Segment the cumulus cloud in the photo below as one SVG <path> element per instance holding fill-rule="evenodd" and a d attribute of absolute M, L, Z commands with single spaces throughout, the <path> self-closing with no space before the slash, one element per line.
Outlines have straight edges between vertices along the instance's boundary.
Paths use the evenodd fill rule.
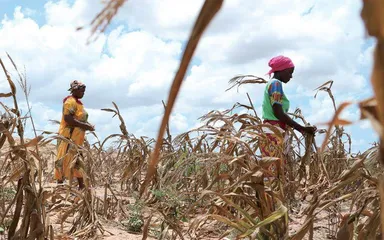
<path fill-rule="evenodd" d="M 137 0 L 128 1 L 118 14 L 113 24 L 94 42 L 86 45 L 90 30 L 75 31 L 78 26 L 87 26 L 103 5 L 90 0 L 61 1 L 48 1 L 43 9 L 25 9 L 21 6 L 16 8 L 13 15 L 4 17 L 0 26 L 0 46 L 12 55 L 16 62 L 26 67 L 29 82 L 32 86 L 31 101 L 35 104 L 34 113 L 39 116 L 39 127 L 47 126 L 47 115 L 57 117 L 61 109 L 61 99 L 66 96 L 69 82 L 73 79 L 83 80 L 88 86 L 84 101 L 99 134 L 104 136 L 118 131 L 118 120 L 99 109 L 112 106 L 114 100 L 120 107 L 130 132 L 155 137 L 163 112 L 162 100 L 166 100 L 170 84 L 178 67 L 181 54 L 203 0 L 189 1 L 167 0 L 163 1 Z M 311 122 L 325 122 L 331 118 L 333 111 L 332 103 L 325 95 L 313 100 L 313 89 L 329 79 L 335 80 L 333 90 L 339 103 L 346 99 L 357 99 L 369 96 L 368 83 L 363 70 L 370 68 L 372 47 L 367 46 L 359 13 L 362 4 L 358 1 L 326 1 L 326 5 L 314 0 L 305 1 L 297 0 L 263 0 L 256 3 L 250 0 L 233 0 L 224 2 L 223 8 L 207 29 L 199 45 L 179 95 L 171 121 L 171 131 L 182 132 L 196 126 L 198 117 L 211 110 L 229 108 L 236 102 L 248 103 L 245 93 L 249 93 L 259 113 L 264 85 L 247 86 L 226 92 L 230 78 L 238 74 L 252 74 L 264 77 L 268 69 L 267 63 L 270 57 L 279 54 L 289 55 L 294 61 L 296 66 L 293 80 L 284 87 L 292 103 L 292 107 L 300 107 Z M 45 15 L 45 23 L 38 25 L 34 17 L 35 12 Z M 346 110 L 346 117 L 356 118 L 358 114 L 356 109 Z M 7 84 L 0 80 L 0 91 L 7 91 Z"/>

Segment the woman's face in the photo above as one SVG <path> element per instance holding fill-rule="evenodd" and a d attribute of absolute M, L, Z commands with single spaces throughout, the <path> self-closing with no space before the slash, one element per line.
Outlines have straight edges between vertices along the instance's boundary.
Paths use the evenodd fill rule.
<path fill-rule="evenodd" d="M 77 98 L 80 99 L 84 96 L 85 90 L 86 89 L 85 85 L 81 86 L 80 86 L 76 89 L 72 91 L 72 95 Z"/>
<path fill-rule="evenodd" d="M 280 78 L 281 78 L 280 80 L 285 83 L 288 83 L 292 77 L 293 76 L 294 68 L 292 67 L 293 68 L 289 68 L 284 70 L 280 72 Z"/>

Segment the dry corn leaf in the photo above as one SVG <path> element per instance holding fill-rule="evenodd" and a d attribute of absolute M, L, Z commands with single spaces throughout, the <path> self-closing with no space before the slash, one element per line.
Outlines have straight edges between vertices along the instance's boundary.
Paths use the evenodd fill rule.
<path fill-rule="evenodd" d="M 140 195 L 143 194 L 147 186 L 152 179 L 153 175 L 155 174 L 157 165 L 159 161 L 160 149 L 163 144 L 163 137 L 175 102 L 190 62 L 200 39 L 204 31 L 221 7 L 224 0 L 216 0 L 214 1 L 206 0 L 202 8 L 196 21 L 184 52 L 181 60 L 179 68 L 176 74 L 171 87 L 168 98 L 164 115 L 161 124 L 155 146 L 148 166 L 147 173 L 145 179 L 140 188 Z"/>
<path fill-rule="evenodd" d="M 352 240 L 353 236 L 353 231 L 350 231 L 349 225 L 347 220 L 349 215 L 347 215 L 342 217 L 342 221 L 339 228 L 336 236 L 336 240 Z"/>
<path fill-rule="evenodd" d="M 285 206 L 281 204 L 279 208 L 269 216 L 263 220 L 259 222 L 254 226 L 253 226 L 249 229 L 243 234 L 238 237 L 243 238 L 250 236 L 256 229 L 265 226 L 274 222 L 284 217 L 286 222 L 288 222 L 288 210 Z"/>
<path fill-rule="evenodd" d="M 367 113 L 368 113 L 373 116 L 377 119 L 378 119 L 377 110 L 377 102 L 375 98 L 373 97 L 370 98 L 359 102 L 359 106 L 360 110 L 364 110 L 364 112 L 361 112 L 361 114 L 360 119 L 362 120 L 368 118 L 368 116 L 364 114 Z"/>
<path fill-rule="evenodd" d="M 330 80 L 326 82 L 318 87 L 314 89 L 314 91 L 316 90 L 320 91 L 319 90 L 323 89 L 327 89 L 331 88 L 333 84 L 333 80 Z"/>
<path fill-rule="evenodd" d="M 363 0 L 363 7 L 361 12 L 361 16 L 365 24 L 366 29 L 369 35 L 377 37 L 379 39 L 384 39 L 384 2 L 381 0 Z"/>
<path fill-rule="evenodd" d="M 149 228 L 153 215 L 151 214 L 145 223 L 143 227 L 142 240 L 146 240 L 148 238 Z"/>
<path fill-rule="evenodd" d="M 22 167 L 13 172 L 6 182 L 5 185 L 9 183 L 10 182 L 12 182 L 18 180 L 23 173 L 24 172 L 24 168 Z"/>
<path fill-rule="evenodd" d="M 384 120 L 384 89 L 382 86 L 382 82 L 384 78 L 384 45 L 383 45 L 379 42 L 375 50 L 374 55 L 374 66 L 371 78 L 371 81 L 376 100 L 377 101 L 378 117 L 378 118 L 383 126 Z"/>
<path fill-rule="evenodd" d="M 0 59 L 0 64 L 2 67 L 5 75 L 10 86 L 11 90 L 13 96 L 16 96 L 16 87 L 12 80 L 11 79 L 11 78 L 7 70 L 6 69 L 4 64 L 1 58 Z"/>
<path fill-rule="evenodd" d="M 364 163 L 365 159 L 359 159 L 361 160 L 356 160 L 353 164 L 349 170 L 344 170 L 340 175 L 338 179 L 338 181 L 343 181 L 347 179 L 350 176 L 354 174 L 355 174 L 358 169 L 362 168 L 362 167 Z"/>
<path fill-rule="evenodd" d="M 282 130 L 282 129 L 274 125 L 268 124 L 259 124 L 255 127 L 259 129 L 266 128 L 267 128 L 272 131 L 274 135 L 281 140 L 283 139 Z M 262 129 L 261 132 L 263 132 L 264 133 Z"/>
<path fill-rule="evenodd" d="M 206 195 L 215 195 L 221 198 L 224 202 L 233 207 L 241 213 L 249 222 L 253 224 L 257 224 L 257 221 L 245 210 L 240 206 L 232 201 L 222 194 L 217 192 L 212 191 L 204 190 L 201 195 L 203 196 Z"/>
<path fill-rule="evenodd" d="M 248 84 L 263 84 L 268 83 L 268 81 L 262 78 L 252 75 L 238 75 L 240 76 L 236 76 L 229 80 L 229 84 L 232 85 L 225 91 L 228 91 L 233 88 L 237 86 L 237 90 L 241 85 Z"/>
<path fill-rule="evenodd" d="M 336 112 L 333 118 L 329 123 L 328 125 L 328 129 L 324 140 L 322 145 L 321 150 L 323 152 L 329 140 L 330 134 L 331 134 L 331 130 L 335 124 L 335 123 L 339 121 L 339 119 L 338 117 L 345 108 L 351 104 L 353 103 L 349 102 L 345 102 L 343 103 L 342 103 L 336 111 Z"/>
<path fill-rule="evenodd" d="M 362 116 L 363 114 L 365 118 L 369 119 L 369 120 L 371 124 L 373 129 L 382 137 L 383 131 L 383 127 L 380 122 L 378 118 L 375 118 L 378 116 L 375 116 L 371 113 L 373 112 L 368 111 L 365 109 L 361 109 Z"/>
<path fill-rule="evenodd" d="M 37 153 L 38 152 L 32 151 L 30 149 L 29 153 L 31 153 L 35 158 L 37 160 L 41 162 L 42 160 L 41 156 Z"/>
<path fill-rule="evenodd" d="M 356 173 L 351 175 L 346 179 L 344 180 L 339 182 L 328 190 L 322 193 L 319 197 L 319 199 L 323 199 L 324 198 L 328 195 L 332 193 L 334 193 L 342 188 L 347 185 L 355 181 L 361 177 L 362 176 L 358 173 Z"/>
<path fill-rule="evenodd" d="M 9 97 L 13 96 L 12 92 L 8 92 L 10 93 L 0 93 L 0 98 L 3 97 Z"/>
<path fill-rule="evenodd" d="M 381 212 L 380 210 L 381 227 L 382 233 L 384 237 L 384 211 L 381 210 L 384 209 L 384 179 L 383 175 L 382 175 L 379 180 L 378 190 L 380 198 L 380 206 Z"/>
<path fill-rule="evenodd" d="M 14 146 L 15 145 L 15 141 L 8 129 L 6 128 L 2 122 L 0 122 L 0 133 L 4 134 L 7 138 L 8 142 L 9 142 L 10 146 Z"/>
<path fill-rule="evenodd" d="M 101 109 L 103 111 L 111 112 L 116 113 L 116 110 L 107 108 Z"/>
<path fill-rule="evenodd" d="M 225 224 L 234 228 L 242 232 L 246 232 L 244 231 L 248 230 L 239 224 L 234 222 L 234 221 L 227 218 L 223 216 L 214 214 L 209 215 L 209 217 L 210 217 Z"/>
<path fill-rule="evenodd" d="M 318 205 L 319 209 L 314 214 L 314 216 L 318 214 L 332 205 L 336 204 L 338 202 L 343 201 L 350 198 L 354 197 L 354 194 L 350 193 L 348 194 L 346 194 L 338 198 L 332 200 L 328 200 Z"/>
<path fill-rule="evenodd" d="M 301 227 L 296 233 L 289 237 L 290 240 L 302 240 L 308 232 L 313 224 L 314 216 L 309 216 Z"/>
<path fill-rule="evenodd" d="M 116 15 L 118 11 L 123 5 L 127 0 L 108 0 L 105 7 L 104 7 L 100 13 L 98 13 L 91 23 L 92 28 L 91 32 L 92 32 L 91 38 L 99 29 L 100 32 L 104 32 L 107 27 L 111 22 L 112 18 Z M 79 27 L 78 30 L 82 29 L 82 27 Z"/>
<path fill-rule="evenodd" d="M 272 164 L 278 161 L 281 158 L 273 157 L 261 157 L 263 158 L 259 160 L 259 163 L 261 167 L 266 168 L 267 168 Z"/>
<path fill-rule="evenodd" d="M 315 93 L 314 98 L 316 98 L 319 91 L 329 91 L 331 88 L 333 84 L 333 80 L 329 80 L 331 81 L 328 81 L 315 89 L 313 90 L 317 92 Z"/>
<path fill-rule="evenodd" d="M 22 145 L 17 146 L 17 148 L 23 148 L 32 147 L 36 147 L 40 141 L 44 138 L 42 135 L 40 135 L 26 143 Z"/>

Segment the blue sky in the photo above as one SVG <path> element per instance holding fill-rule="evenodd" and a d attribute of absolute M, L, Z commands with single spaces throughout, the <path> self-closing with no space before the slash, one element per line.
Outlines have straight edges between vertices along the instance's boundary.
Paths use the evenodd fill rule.
<path fill-rule="evenodd" d="M 165 100 L 186 40 L 202 1 L 186 1 L 166 0 L 157 2 L 130 0 L 118 14 L 107 31 L 99 36 L 98 40 L 88 45 L 85 44 L 89 34 L 88 30 L 74 31 L 79 25 L 87 26 L 102 6 L 90 0 L 30 1 L 0 0 L 2 5 L 1 16 L 7 15 L 8 19 L 0 25 L 0 43 L 6 51 L 10 53 L 17 63 L 26 67 L 32 89 L 33 112 L 39 129 L 55 131 L 57 127 L 49 124 L 48 119 L 60 119 L 61 99 L 67 94 L 66 89 L 71 79 L 80 79 L 87 83 L 87 91 L 84 101 L 90 113 L 90 119 L 96 126 L 97 134 L 104 136 L 118 132 L 118 121 L 99 109 L 112 106 L 111 101 L 117 102 L 125 116 L 129 132 L 155 137 L 163 109 L 160 100 Z M 260 1 L 256 7 L 252 0 L 234 1 L 225 1 L 223 9 L 210 26 L 199 45 L 176 105 L 170 124 L 174 135 L 198 126 L 198 117 L 213 109 L 227 109 L 237 102 L 248 103 L 245 93 L 249 93 L 260 115 L 263 86 L 258 85 L 242 87 L 239 92 L 234 91 L 224 92 L 228 87 L 228 80 L 238 74 L 251 74 L 263 77 L 268 70 L 267 61 L 276 54 L 283 54 L 291 57 L 297 66 L 294 79 L 284 88 L 294 108 L 299 106 L 308 120 L 314 124 L 326 122 L 332 117 L 333 108 L 326 93 L 320 93 L 317 99 L 313 98 L 314 88 L 331 79 L 335 81 L 333 89 L 337 103 L 347 100 L 356 101 L 362 100 L 372 95 L 369 83 L 369 75 L 372 64 L 372 52 L 373 40 L 365 38 L 363 27 L 359 15 L 361 3 L 352 0 L 341 3 L 329 0 L 320 5 L 314 0 L 303 2 L 298 0 Z M 376 138 L 367 122 L 359 122 L 346 129 L 353 134 L 354 151 L 366 149 Z M 347 119 L 358 120 L 359 114 L 357 107 L 351 107 L 343 114 Z M 5 91 L 6 85 L 0 81 L 0 92 Z M 16 6 L 21 6 L 21 14 L 17 13 Z M 13 44 L 21 39 L 21 43 Z"/>
<path fill-rule="evenodd" d="M 12 16 L 16 7 L 21 5 L 23 9 L 26 10 L 28 9 L 36 11 L 36 12 L 31 15 L 33 18 L 40 26 L 44 24 L 45 22 L 44 10 L 44 6 L 46 3 L 46 1 L 38 0 L 34 1 L 26 0 L 0 0 L 0 4 L 2 5 L 2 15 L 3 17 L 5 13 L 8 16 Z"/>

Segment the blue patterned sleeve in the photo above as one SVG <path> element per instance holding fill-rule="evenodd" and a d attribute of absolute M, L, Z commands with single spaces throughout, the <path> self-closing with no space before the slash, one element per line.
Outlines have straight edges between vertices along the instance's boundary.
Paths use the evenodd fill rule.
<path fill-rule="evenodd" d="M 272 107 L 274 104 L 278 104 L 282 105 L 283 90 L 282 85 L 280 81 L 275 81 L 270 84 L 268 91 Z"/>

